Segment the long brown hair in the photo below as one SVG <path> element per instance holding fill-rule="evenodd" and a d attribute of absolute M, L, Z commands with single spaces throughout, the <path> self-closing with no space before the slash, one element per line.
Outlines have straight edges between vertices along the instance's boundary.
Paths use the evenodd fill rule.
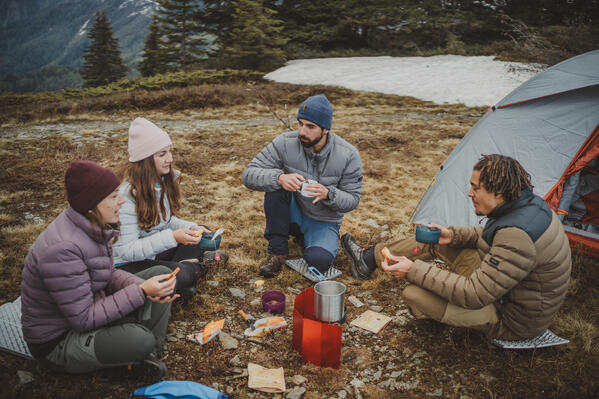
<path fill-rule="evenodd" d="M 180 188 L 174 172 L 174 165 L 172 162 L 169 173 L 161 177 L 156 170 L 153 158 L 153 155 L 137 162 L 126 162 L 119 170 L 117 174 L 123 181 L 127 181 L 132 185 L 129 193 L 136 203 L 136 213 L 139 227 L 145 231 L 149 231 L 151 227 L 156 226 L 160 221 L 160 216 L 166 220 L 166 210 L 164 206 L 164 196 L 166 195 L 169 203 L 171 214 L 176 216 L 180 208 Z M 158 202 L 155 195 L 155 187 L 157 183 L 161 188 L 161 195 Z M 157 201 L 161 206 L 159 211 Z"/>
<path fill-rule="evenodd" d="M 105 222 L 104 221 L 100 212 L 97 206 L 91 210 L 82 215 L 93 225 L 97 227 L 101 230 L 102 237 L 105 241 L 106 237 L 106 230 L 109 230 L 115 228 L 115 226 Z M 113 242 L 115 242 L 118 237 L 117 236 Z"/>

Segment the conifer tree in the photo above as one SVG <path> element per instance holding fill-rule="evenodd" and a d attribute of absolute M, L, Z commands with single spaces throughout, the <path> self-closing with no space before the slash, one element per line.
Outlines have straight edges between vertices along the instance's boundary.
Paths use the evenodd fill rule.
<path fill-rule="evenodd" d="M 338 46 L 342 47 L 352 42 L 352 38 L 348 37 L 343 34 L 349 21 L 349 10 L 353 1 L 323 0 L 266 0 L 266 4 L 276 10 L 281 19 L 285 21 L 284 32 L 294 46 L 299 44 L 314 50 L 328 50 Z"/>
<path fill-rule="evenodd" d="M 234 8 L 231 30 L 219 53 L 225 61 L 231 67 L 266 71 L 282 65 L 285 60 L 283 47 L 287 41 L 282 35 L 282 20 L 275 19 L 276 11 L 264 7 L 261 0 L 238 0 L 233 2 Z"/>
<path fill-rule="evenodd" d="M 160 55 L 169 70 L 184 69 L 189 67 L 205 56 L 207 43 L 205 39 L 198 23 L 196 17 L 202 6 L 202 2 L 198 0 L 157 0 L 158 6 L 155 10 L 155 22 L 162 37 L 163 41 L 159 41 Z"/>
<path fill-rule="evenodd" d="M 234 1 L 230 0 L 203 0 L 204 5 L 196 15 L 196 19 L 202 30 L 210 34 L 214 35 L 214 49 L 208 52 L 212 56 L 218 56 L 218 49 L 223 47 L 223 43 L 227 43 L 231 32 L 233 20 L 233 15 L 235 7 Z"/>
<path fill-rule="evenodd" d="M 118 43 L 118 39 L 114 38 L 111 26 L 104 10 L 101 12 L 97 10 L 95 21 L 87 35 L 91 42 L 84 52 L 83 56 L 84 60 L 81 75 L 84 80 L 86 87 L 91 87 L 103 85 L 122 79 L 126 76 L 127 69 L 122 60 Z"/>
<path fill-rule="evenodd" d="M 158 26 L 155 22 L 149 25 L 149 33 L 145 40 L 145 44 L 142 56 L 142 60 L 138 67 L 140 74 L 144 77 L 166 72 L 167 68 L 167 61 L 165 56 L 165 52 L 161 44 L 161 34 Z"/>

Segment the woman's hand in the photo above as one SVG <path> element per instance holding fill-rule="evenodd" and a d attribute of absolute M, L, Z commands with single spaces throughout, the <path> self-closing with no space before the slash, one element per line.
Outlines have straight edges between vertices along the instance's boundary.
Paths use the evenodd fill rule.
<path fill-rule="evenodd" d="M 453 231 L 444 226 L 432 223 L 433 224 L 426 225 L 430 228 L 437 228 L 441 230 L 441 233 L 438 244 L 443 245 L 450 244 L 453 238 Z"/>
<path fill-rule="evenodd" d="M 184 245 L 191 244 L 197 244 L 201 239 L 201 231 L 198 227 L 195 230 L 191 229 L 180 229 L 173 231 L 173 235 L 177 243 L 184 244 Z"/>
<path fill-rule="evenodd" d="M 395 277 L 400 278 L 405 278 L 410 270 L 413 264 L 413 262 L 404 256 L 397 256 L 391 255 L 390 258 L 398 263 L 389 265 L 386 259 L 381 263 L 381 267 L 385 272 L 389 273 Z"/>
<path fill-rule="evenodd" d="M 213 232 L 206 227 L 201 225 L 199 225 L 197 226 L 191 227 L 190 229 L 193 233 L 194 236 L 200 236 L 204 233 L 209 233 Z"/>
<path fill-rule="evenodd" d="M 147 298 L 154 302 L 162 303 L 171 302 L 178 298 L 181 295 L 177 294 L 173 295 L 176 283 L 176 278 L 172 278 L 168 280 L 170 274 L 164 274 L 160 275 L 154 276 L 143 282 L 140 286 L 147 296 Z"/>

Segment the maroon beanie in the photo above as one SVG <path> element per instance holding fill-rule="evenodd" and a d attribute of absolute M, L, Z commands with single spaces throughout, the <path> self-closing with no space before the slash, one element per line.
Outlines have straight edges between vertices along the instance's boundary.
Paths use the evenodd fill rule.
<path fill-rule="evenodd" d="M 97 205 L 120 185 L 120 180 L 113 172 L 91 161 L 79 160 L 71 162 L 67 170 L 65 176 L 65 185 L 67 193 L 67 199 L 72 208 L 78 212 L 83 214 L 90 210 L 94 209 Z"/>

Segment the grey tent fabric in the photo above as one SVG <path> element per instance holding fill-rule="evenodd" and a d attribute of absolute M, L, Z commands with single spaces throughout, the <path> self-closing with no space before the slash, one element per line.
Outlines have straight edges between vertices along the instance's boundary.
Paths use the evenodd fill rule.
<path fill-rule="evenodd" d="M 496 106 L 499 107 L 532 99 L 567 91 L 599 84 L 599 51 L 593 51 L 566 60 L 541 73 L 530 79 L 514 90 L 500 101 Z"/>
<path fill-rule="evenodd" d="M 553 188 L 583 144 L 599 124 L 599 50 L 572 58 L 542 72 L 520 86 L 498 103 L 511 105 L 503 108 L 493 107 L 476 123 L 450 154 L 433 179 L 432 183 L 423 196 L 412 217 L 412 222 L 416 224 L 434 223 L 467 226 L 476 225 L 484 221 L 475 214 L 471 201 L 467 196 L 472 168 L 482 154 L 500 153 L 516 158 L 531 175 L 535 193 L 543 197 Z M 552 93 L 549 89 L 557 91 Z"/>

